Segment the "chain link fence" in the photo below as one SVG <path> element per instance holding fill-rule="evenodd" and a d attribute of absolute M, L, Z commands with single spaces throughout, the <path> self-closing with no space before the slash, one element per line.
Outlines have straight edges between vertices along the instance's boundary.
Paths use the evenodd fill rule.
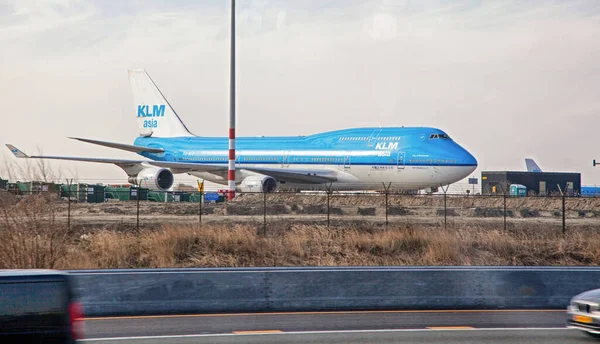
<path fill-rule="evenodd" d="M 499 230 L 513 230 L 525 226 L 535 226 L 544 230 L 565 232 L 574 227 L 597 225 L 600 215 L 600 198 L 590 197 L 547 196 L 543 197 L 520 197 L 505 195 L 454 195 L 446 194 L 410 195 L 391 192 L 331 192 L 323 191 L 305 192 L 237 193 L 235 199 L 227 201 L 220 194 L 193 192 L 159 192 L 146 189 L 130 188 L 123 190 L 98 190 L 90 186 L 83 189 L 75 188 L 61 188 L 57 190 L 20 190 L 14 193 L 2 191 L 18 199 L 22 199 L 34 194 L 43 193 L 56 200 L 56 220 L 79 226 L 115 224 L 124 228 L 148 228 L 167 223 L 196 223 L 201 228 L 204 223 L 219 222 L 240 222 L 256 224 L 258 233 L 267 234 L 283 226 L 292 226 L 296 224 L 319 224 L 334 228 L 360 222 L 374 227 L 403 226 L 419 225 L 425 228 L 468 228 L 476 226 Z"/>

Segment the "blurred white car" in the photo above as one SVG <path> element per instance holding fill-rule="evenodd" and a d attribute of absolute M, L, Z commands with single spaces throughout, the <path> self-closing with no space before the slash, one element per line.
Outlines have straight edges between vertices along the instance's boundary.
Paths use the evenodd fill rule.
<path fill-rule="evenodd" d="M 596 289 L 581 293 L 572 298 L 567 310 L 568 317 L 567 320 L 567 327 L 581 330 L 592 337 L 600 339 L 600 289 Z"/>

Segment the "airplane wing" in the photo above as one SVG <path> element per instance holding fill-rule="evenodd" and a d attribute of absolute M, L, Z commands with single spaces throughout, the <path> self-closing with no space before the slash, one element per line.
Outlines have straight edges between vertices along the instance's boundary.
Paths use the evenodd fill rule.
<path fill-rule="evenodd" d="M 337 172 L 333 170 L 321 169 L 304 169 L 282 168 L 272 168 L 244 166 L 235 168 L 238 170 L 245 170 L 273 177 L 277 180 L 293 183 L 298 183 L 317 184 L 338 181 Z M 147 161 L 150 165 L 172 169 L 178 173 L 197 172 L 208 172 L 227 178 L 228 166 L 225 164 L 218 165 L 214 164 L 188 163 L 156 161 Z"/>
<path fill-rule="evenodd" d="M 6 145 L 17 158 L 32 158 L 62 160 L 90 162 L 115 164 L 121 168 L 129 175 L 135 175 L 145 168 L 151 166 L 169 168 L 175 173 L 206 172 L 227 177 L 228 166 L 225 164 L 212 164 L 171 162 L 148 160 L 135 160 L 103 158 L 72 157 L 64 156 L 29 156 L 11 144 Z M 279 181 L 283 181 L 293 183 L 299 183 L 316 184 L 337 181 L 337 172 L 333 170 L 321 169 L 274 168 L 258 167 L 248 167 L 244 166 L 237 170 L 244 170 L 266 175 L 274 178 Z"/>
<path fill-rule="evenodd" d="M 83 138 L 69 137 L 72 139 L 84 142 L 103 146 L 137 153 L 145 152 L 154 153 L 163 153 L 165 149 L 159 148 L 154 148 L 139 146 L 124 144 L 109 142 L 89 139 Z"/>
<path fill-rule="evenodd" d="M 270 176 L 280 181 L 284 181 L 292 183 L 297 183 L 318 184 L 338 181 L 337 171 L 324 169 L 297 169 L 285 168 L 277 169 L 279 168 L 244 167 L 244 169 L 258 173 Z"/>
<path fill-rule="evenodd" d="M 119 159 L 101 158 L 72 157 L 60 156 L 30 156 L 26 154 L 14 146 L 10 144 L 5 144 L 17 158 L 33 158 L 48 159 L 57 160 L 80 161 L 86 162 L 107 163 L 111 163 L 116 165 L 123 169 L 128 175 L 134 175 L 140 172 L 145 166 L 143 165 L 144 161 L 138 160 Z"/>

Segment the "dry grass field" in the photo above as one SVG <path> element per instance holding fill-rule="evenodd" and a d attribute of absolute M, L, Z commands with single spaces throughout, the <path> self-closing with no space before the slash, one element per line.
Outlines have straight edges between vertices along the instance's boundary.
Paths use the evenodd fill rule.
<path fill-rule="evenodd" d="M 262 195 L 246 195 L 227 205 L 205 205 L 202 225 L 198 225 L 198 204 L 161 204 L 141 202 L 142 227 L 136 228 L 137 203 L 73 204 L 70 229 L 65 218 L 66 202 L 43 196 L 30 196 L 19 199 L 7 194 L 0 194 L 0 268 L 49 268 L 72 269 L 178 267 L 316 266 L 427 265 L 600 265 L 600 203 L 598 199 L 568 199 L 567 233 L 561 231 L 562 216 L 555 215 L 561 208 L 561 199 L 509 199 L 506 231 L 503 225 L 503 199 L 447 198 L 447 224 L 444 229 L 439 197 L 389 197 L 390 222 L 386 227 L 381 195 L 354 197 L 333 196 L 330 200 L 331 222 L 328 228 L 321 206 L 327 200 L 320 196 L 269 195 L 267 225 L 263 224 Z"/>

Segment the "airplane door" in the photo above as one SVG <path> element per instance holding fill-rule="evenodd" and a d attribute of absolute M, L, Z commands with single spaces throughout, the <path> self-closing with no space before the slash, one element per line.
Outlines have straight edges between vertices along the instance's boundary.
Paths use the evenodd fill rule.
<path fill-rule="evenodd" d="M 381 128 L 377 128 L 379 129 L 374 130 L 369 137 L 368 141 L 368 145 L 369 147 L 374 145 L 377 140 L 378 136 L 379 138 L 379 133 L 380 133 L 382 129 Z"/>
<path fill-rule="evenodd" d="M 397 170 L 400 170 L 398 171 L 405 169 L 405 156 L 406 156 L 405 152 L 402 152 L 398 151 L 397 154 Z"/>
<path fill-rule="evenodd" d="M 350 169 L 350 158 L 349 156 L 345 156 L 344 159 L 344 168 L 345 170 Z"/>
<path fill-rule="evenodd" d="M 282 160 L 282 167 L 289 167 L 289 151 L 285 151 Z"/>

